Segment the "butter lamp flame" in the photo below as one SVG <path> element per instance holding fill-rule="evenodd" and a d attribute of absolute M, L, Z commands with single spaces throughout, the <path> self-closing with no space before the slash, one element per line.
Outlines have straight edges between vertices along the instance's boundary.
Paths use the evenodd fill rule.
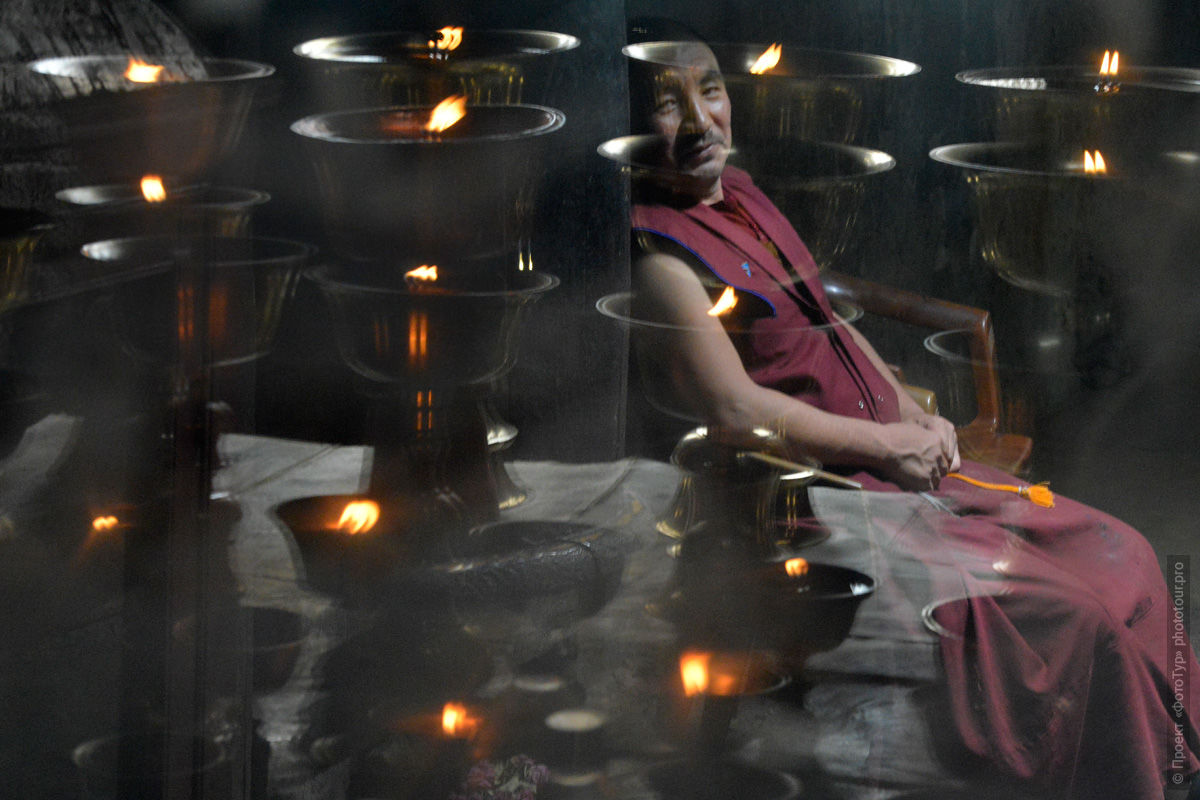
<path fill-rule="evenodd" d="M 432 111 L 429 122 L 425 126 L 426 131 L 438 133 L 443 132 L 455 124 L 465 116 L 466 112 L 467 97 L 463 95 L 455 95 L 442 100 Z"/>
<path fill-rule="evenodd" d="M 405 279 L 409 282 L 432 282 L 438 280 L 438 269 L 437 265 L 421 265 L 405 273 Z"/>
<path fill-rule="evenodd" d="M 736 306 L 737 300 L 733 287 L 727 286 L 722 293 L 714 305 L 706 312 L 708 316 L 716 317 L 726 313 Z"/>
<path fill-rule="evenodd" d="M 92 529 L 97 532 L 109 531 L 115 529 L 119 523 L 118 517 L 111 515 L 102 515 L 93 519 L 92 524 Z"/>
<path fill-rule="evenodd" d="M 344 509 L 337 523 L 337 529 L 351 535 L 366 532 L 373 528 L 378 521 L 380 514 L 379 506 L 375 502 L 367 500 L 349 502 Z"/>
<path fill-rule="evenodd" d="M 447 26 L 437 30 L 437 37 L 429 41 L 429 48 L 444 51 L 451 51 L 456 49 L 460 46 L 463 36 L 463 27 Z"/>
<path fill-rule="evenodd" d="M 1115 77 L 1119 69 L 1119 52 L 1106 50 L 1103 56 L 1099 72 L 1100 76 Z"/>
<path fill-rule="evenodd" d="M 167 194 L 161 177 L 154 175 L 146 175 L 141 179 L 140 184 L 141 191 L 143 196 L 146 201 L 151 203 L 162 202 L 166 200 Z"/>
<path fill-rule="evenodd" d="M 759 75 L 767 73 L 779 64 L 781 58 L 782 50 L 780 43 L 772 43 L 757 59 L 750 68 L 749 72 L 755 75 Z"/>
<path fill-rule="evenodd" d="M 1084 173 L 1094 174 L 1105 173 L 1107 169 L 1106 163 L 1100 151 L 1098 150 L 1094 151 L 1085 150 L 1083 159 Z"/>
<path fill-rule="evenodd" d="M 809 570 L 809 565 L 806 559 L 798 557 L 785 560 L 784 567 L 786 574 L 790 577 L 800 577 L 806 575 Z"/>
<path fill-rule="evenodd" d="M 709 663 L 711 659 L 711 654 L 703 652 L 686 652 L 679 659 L 680 673 L 685 696 L 692 697 L 703 693 L 708 689 L 709 679 Z"/>
<path fill-rule="evenodd" d="M 127 80 L 138 83 L 154 83 L 158 81 L 164 67 L 160 65 L 150 64 L 142 61 L 136 58 L 131 58 L 124 75 Z"/>
<path fill-rule="evenodd" d="M 444 705 L 442 713 L 442 729 L 446 736 L 460 739 L 469 738 L 474 734 L 478 726 L 478 720 L 470 716 L 466 707 L 461 704 L 451 702 Z"/>

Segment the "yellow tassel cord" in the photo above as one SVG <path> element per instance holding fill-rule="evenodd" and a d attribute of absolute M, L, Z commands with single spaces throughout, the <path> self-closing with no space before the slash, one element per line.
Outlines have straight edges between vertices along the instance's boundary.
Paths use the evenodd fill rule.
<path fill-rule="evenodd" d="M 1054 508 L 1054 497 L 1046 482 L 1033 485 L 1023 486 L 990 483 L 971 478 L 959 473 L 948 473 L 946 477 L 958 479 L 978 487 L 988 489 L 1013 492 L 1041 507 Z"/>

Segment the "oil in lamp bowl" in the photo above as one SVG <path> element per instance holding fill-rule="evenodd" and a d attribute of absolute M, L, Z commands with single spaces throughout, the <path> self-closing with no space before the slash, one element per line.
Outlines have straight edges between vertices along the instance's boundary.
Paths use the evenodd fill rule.
<path fill-rule="evenodd" d="M 527 105 L 467 105 L 465 116 L 439 134 L 424 130 L 433 108 L 408 106 L 345 111 L 306 117 L 292 124 L 291 129 L 303 138 L 316 169 L 318 187 L 326 225 L 335 252 L 348 259 L 386 262 L 398 252 L 417 252 L 439 259 L 513 251 L 530 236 L 536 184 L 543 169 L 542 155 L 548 136 L 563 127 L 565 116 L 556 109 Z"/>
<path fill-rule="evenodd" d="M 716 649 L 759 647 L 772 649 L 791 664 L 802 664 L 808 656 L 835 648 L 847 638 L 862 602 L 875 592 L 875 579 L 857 570 L 832 564 L 808 562 L 806 572 L 797 576 L 788 575 L 782 562 L 759 567 L 743 565 L 721 574 L 714 563 L 703 575 L 697 570 L 681 576 L 679 587 L 670 599 L 684 642 Z"/>
<path fill-rule="evenodd" d="M 517 339 L 522 313 L 529 304 L 558 285 L 558 278 L 542 272 L 518 271 L 505 275 L 492 271 L 469 269 L 456 274 L 442 265 L 444 275 L 431 285 L 408 281 L 402 276 L 363 283 L 347 270 L 325 265 L 307 273 L 322 291 L 332 310 L 335 335 L 343 361 L 359 375 L 378 383 L 411 388 L 457 387 L 481 383 L 505 374 L 515 364 Z"/>
<path fill-rule="evenodd" d="M 878 99 L 886 82 L 921 72 L 919 64 L 881 55 L 782 45 L 779 63 L 761 75 L 749 72 L 771 43 L 715 43 L 710 45 L 724 76 L 734 113 L 733 126 L 740 141 L 781 138 L 850 143 L 861 136 L 863 125 L 863 111 L 867 104 Z M 623 51 L 631 61 L 659 67 L 685 64 L 686 44 L 675 42 L 649 42 L 627 46 Z"/>
<path fill-rule="evenodd" d="M 1093 147 L 1109 147 L 1134 144 L 1147 147 L 1196 147 L 1196 140 L 1190 125 L 1179 123 L 1200 113 L 1200 70 L 1169 67 L 1122 67 L 1116 76 L 1100 76 L 1098 68 L 1079 66 L 977 68 L 957 73 L 956 80 L 979 91 L 978 101 L 991 139 L 1002 141 L 1024 140 L 1059 145 L 1085 140 Z"/>
<path fill-rule="evenodd" d="M 767 608 L 784 616 L 776 618 L 787 639 L 798 644 L 798 651 L 808 654 L 833 649 L 846 639 L 862 602 L 874 593 L 877 581 L 865 573 L 848 567 L 809 561 L 806 572 L 796 576 L 788 575 L 781 564 L 775 564 L 763 571 L 762 591 Z"/>
<path fill-rule="evenodd" d="M 536 30 L 484 30 L 467 28 L 461 32 L 461 40 L 454 49 L 439 48 L 439 32 L 394 31 L 318 38 L 298 44 L 292 49 L 306 67 L 320 111 L 399 105 L 422 105 L 435 103 L 450 95 L 465 95 L 472 104 L 516 104 L 525 101 L 541 102 L 557 56 L 579 46 L 578 38 L 566 34 Z"/>
<path fill-rule="evenodd" d="M 283 310 L 294 291 L 300 272 L 315 252 L 307 243 L 264 237 L 147 236 L 91 242 L 81 249 L 98 274 L 93 280 L 112 296 L 114 324 L 128 351 L 146 361 L 161 364 L 173 360 L 180 333 L 177 296 L 185 269 L 194 267 L 208 297 L 207 331 L 209 356 L 214 367 L 248 362 L 269 353 Z"/>
<path fill-rule="evenodd" d="M 68 143 L 85 179 L 103 179 L 114 174 L 164 173 L 190 178 L 201 174 L 232 152 L 240 136 L 257 88 L 275 71 L 272 66 L 251 61 L 188 57 L 155 57 L 152 62 L 165 68 L 154 83 L 137 83 L 123 77 L 131 59 L 127 54 L 46 58 L 28 63 L 28 68 L 50 80 L 64 99 L 52 108 L 63 123 Z"/>
<path fill-rule="evenodd" d="M 303 568 L 304 580 L 309 587 L 338 597 L 353 597 L 363 593 L 373 593 L 379 582 L 385 580 L 402 562 L 415 559 L 414 545 L 397 532 L 398 524 L 391 507 L 380 507 L 380 516 L 374 524 L 355 533 L 339 524 L 344 511 L 349 504 L 368 500 L 361 495 L 340 494 L 298 498 L 284 502 L 274 508 L 273 513 L 291 535 L 296 559 Z"/>

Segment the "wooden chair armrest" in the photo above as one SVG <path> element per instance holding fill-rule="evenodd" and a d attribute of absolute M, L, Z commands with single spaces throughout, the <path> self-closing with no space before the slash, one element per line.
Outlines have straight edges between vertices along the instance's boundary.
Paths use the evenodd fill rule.
<path fill-rule="evenodd" d="M 901 384 L 907 393 L 927 414 L 937 414 L 938 410 L 938 405 L 936 393 L 928 389 L 908 384 Z"/>

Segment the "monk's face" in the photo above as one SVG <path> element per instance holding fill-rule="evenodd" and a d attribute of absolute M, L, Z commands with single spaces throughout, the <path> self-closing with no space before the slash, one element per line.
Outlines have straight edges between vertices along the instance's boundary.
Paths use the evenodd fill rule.
<path fill-rule="evenodd" d="M 681 65 L 660 68 L 655 72 L 650 120 L 652 129 L 664 138 L 666 157 L 680 182 L 681 187 L 701 201 L 712 201 L 720 197 L 720 180 L 731 146 L 731 104 L 715 56 L 706 46 L 697 44 L 686 47 Z"/>

